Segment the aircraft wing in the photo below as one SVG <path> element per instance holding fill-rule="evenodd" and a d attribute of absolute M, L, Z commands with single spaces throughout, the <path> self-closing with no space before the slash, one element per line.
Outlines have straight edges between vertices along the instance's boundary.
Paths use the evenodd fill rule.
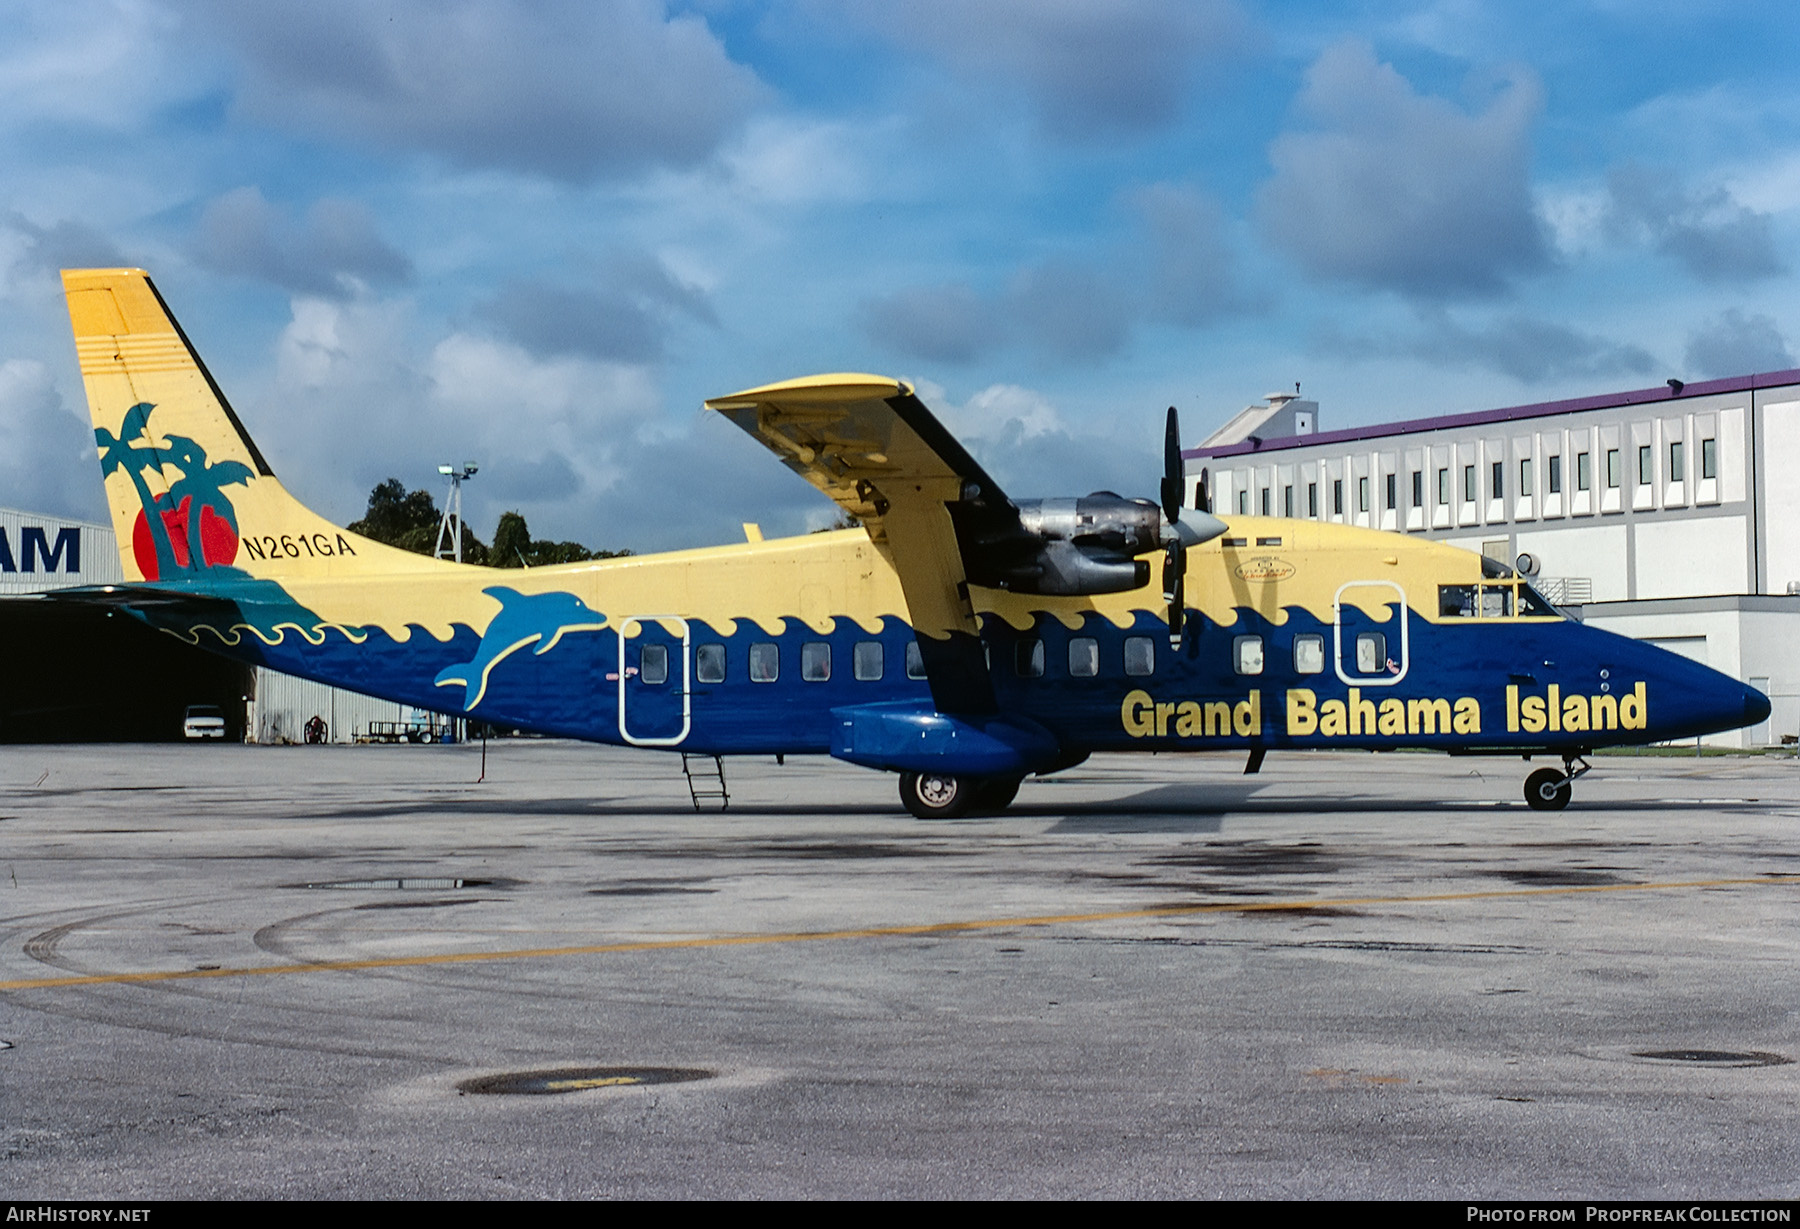
<path fill-rule="evenodd" d="M 996 707 L 968 591 L 970 569 L 965 553 L 1029 539 L 1019 522 L 1018 509 L 903 382 L 871 375 L 839 373 L 813 376 L 752 389 L 705 402 L 751 434 L 867 528 L 873 541 L 893 559 L 905 595 L 937 707 L 944 712 L 992 711 Z"/>

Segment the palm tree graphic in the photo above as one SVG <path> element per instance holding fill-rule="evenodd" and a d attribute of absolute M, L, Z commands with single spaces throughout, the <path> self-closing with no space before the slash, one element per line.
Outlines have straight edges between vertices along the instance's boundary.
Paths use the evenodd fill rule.
<path fill-rule="evenodd" d="M 94 431 L 104 477 L 123 469 L 136 488 L 155 550 L 159 579 L 177 572 L 197 572 L 207 566 L 201 539 L 202 510 L 209 508 L 237 533 L 235 512 L 222 487 L 250 481 L 253 472 L 240 462 L 228 461 L 208 465 L 204 448 L 187 437 L 169 436 L 167 448 L 158 447 L 148 433 L 148 419 L 156 406 L 140 401 L 125 412 L 117 437 L 103 427 Z M 188 563 L 181 565 L 163 513 L 178 510 L 184 499 L 189 499 L 186 551 Z M 162 472 L 166 465 L 173 465 L 182 476 L 160 496 L 153 494 L 144 475 Z"/>

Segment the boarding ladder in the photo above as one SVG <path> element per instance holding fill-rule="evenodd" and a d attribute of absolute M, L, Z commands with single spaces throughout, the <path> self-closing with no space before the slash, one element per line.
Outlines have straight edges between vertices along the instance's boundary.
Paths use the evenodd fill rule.
<path fill-rule="evenodd" d="M 729 809 L 730 798 L 725 780 L 721 756 L 682 752 L 682 763 L 694 808 L 698 811 L 702 810 L 702 801 L 717 800 L 719 811 Z"/>

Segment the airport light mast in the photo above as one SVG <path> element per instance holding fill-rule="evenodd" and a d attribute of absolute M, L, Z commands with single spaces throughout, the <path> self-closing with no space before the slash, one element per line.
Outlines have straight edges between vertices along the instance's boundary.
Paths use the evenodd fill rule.
<path fill-rule="evenodd" d="M 434 553 L 436 557 L 453 559 L 458 563 L 462 562 L 462 482 L 479 472 L 476 464 L 466 462 L 459 467 L 452 464 L 441 464 L 437 471 L 450 479 L 450 487 Z"/>

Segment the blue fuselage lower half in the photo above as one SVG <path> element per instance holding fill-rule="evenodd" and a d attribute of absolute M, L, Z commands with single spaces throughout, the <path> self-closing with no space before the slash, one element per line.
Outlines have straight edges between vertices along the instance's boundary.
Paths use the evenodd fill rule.
<path fill-rule="evenodd" d="M 1050 732 L 1067 756 L 1099 750 L 1192 750 L 1230 748 L 1394 748 L 1566 750 L 1673 740 L 1753 724 L 1768 715 L 1768 699 L 1736 680 L 1669 652 L 1567 620 L 1428 620 L 1390 605 L 1383 621 L 1351 611 L 1335 626 L 1294 607 L 1277 623 L 1244 609 L 1230 626 L 1191 613 L 1182 649 L 1171 649 L 1164 621 L 1144 611 L 1128 629 L 1092 613 L 1075 629 L 1047 613 L 1023 631 L 995 618 L 984 620 L 982 637 L 999 712 Z M 464 625 L 442 640 L 415 626 L 401 639 L 379 629 L 277 628 L 244 601 L 237 630 L 141 610 L 139 615 L 203 646 L 283 672 L 424 708 L 555 735 L 717 754 L 829 752 L 837 710 L 872 705 L 931 705 L 927 681 L 907 674 L 911 627 L 890 616 L 874 634 L 843 617 L 825 634 L 796 619 L 774 634 L 745 619 L 727 636 L 701 620 L 651 620 L 560 632 L 496 652 Z"/>

